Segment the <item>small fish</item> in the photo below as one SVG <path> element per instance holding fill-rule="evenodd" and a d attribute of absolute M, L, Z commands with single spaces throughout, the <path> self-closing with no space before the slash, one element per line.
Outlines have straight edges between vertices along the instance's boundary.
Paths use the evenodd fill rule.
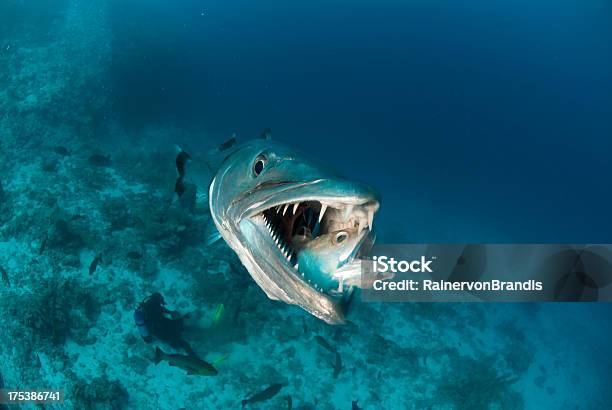
<path fill-rule="evenodd" d="M 221 303 L 222 304 L 218 304 L 216 308 L 214 314 L 213 312 L 212 319 L 214 325 L 218 324 L 222 317 L 225 309 L 224 305 Z"/>
<path fill-rule="evenodd" d="M 224 151 L 230 148 L 236 144 L 236 134 L 234 133 L 230 139 L 219 145 L 218 150 L 220 151 Z"/>
<path fill-rule="evenodd" d="M 42 255 L 46 248 L 46 246 L 48 239 L 48 234 L 46 234 L 41 243 L 41 245 L 39 249 L 39 255 Z"/>
<path fill-rule="evenodd" d="M 284 384 L 280 384 L 276 383 L 278 384 L 273 384 L 268 387 L 262 391 L 251 396 L 250 398 L 242 400 L 241 404 L 243 408 L 248 404 L 265 401 L 270 399 L 276 395 L 284 386 Z"/>
<path fill-rule="evenodd" d="M 138 260 L 142 258 L 143 256 L 143 254 L 135 251 L 129 251 L 126 256 L 129 258 L 133 260 Z"/>
<path fill-rule="evenodd" d="M 178 197 L 182 196 L 186 190 L 184 179 L 186 173 L 186 169 L 187 163 L 191 160 L 191 156 L 180 147 L 177 144 L 177 150 L 178 152 L 175 161 L 177 171 L 179 175 L 176 181 L 174 190 Z"/>
<path fill-rule="evenodd" d="M 53 147 L 53 152 L 59 155 L 64 157 L 69 156 L 71 155 L 70 151 L 67 148 L 63 146 L 57 146 Z"/>
<path fill-rule="evenodd" d="M 2 279 L 2 280 L 5 284 L 8 287 L 12 286 L 11 285 L 7 271 L 1 266 L 0 267 L 0 271 Z"/>
<path fill-rule="evenodd" d="M 358 400 L 353 400 L 352 403 L 352 410 L 362 410 L 362 408 L 358 406 Z"/>
<path fill-rule="evenodd" d="M 112 162 L 111 160 L 111 156 L 109 155 L 93 154 L 95 155 L 90 156 L 88 159 L 89 164 L 92 165 L 102 167 L 106 167 L 110 166 Z"/>
<path fill-rule="evenodd" d="M 80 214 L 76 214 L 72 216 L 70 220 L 73 221 L 81 220 L 87 218 L 83 215 Z"/>
<path fill-rule="evenodd" d="M 319 335 L 315 336 L 315 338 L 317 343 L 327 350 L 333 353 L 335 353 L 338 351 L 321 336 Z"/>
<path fill-rule="evenodd" d="M 96 270 L 98 265 L 101 261 L 102 254 L 100 252 L 94 259 L 91 263 L 89 269 L 89 274 L 92 275 Z"/>
<path fill-rule="evenodd" d="M 160 361 L 164 360 L 167 361 L 170 366 L 174 366 L 186 370 L 188 375 L 212 376 L 216 376 L 218 372 L 213 365 L 196 357 L 178 354 L 168 354 L 164 352 L 158 347 L 156 347 L 154 363 L 157 365 Z"/>
<path fill-rule="evenodd" d="M 306 320 L 303 316 L 302 320 L 303 330 L 304 334 L 307 334 L 308 332 L 308 327 L 306 321 Z"/>
<path fill-rule="evenodd" d="M 333 378 L 336 379 L 339 375 L 343 368 L 343 366 L 340 354 L 336 351 L 335 354 L 335 361 L 332 365 L 333 369 Z"/>
<path fill-rule="evenodd" d="M 239 299 L 238 300 L 238 304 L 235 309 L 233 316 L 232 323 L 234 324 L 238 323 L 239 318 L 242 310 L 242 298 L 241 298 Z"/>
<path fill-rule="evenodd" d="M 185 151 L 181 148 L 177 146 L 178 153 L 175 160 L 177 171 L 180 177 L 184 177 L 186 172 L 186 167 L 187 163 L 191 160 L 191 156 Z"/>

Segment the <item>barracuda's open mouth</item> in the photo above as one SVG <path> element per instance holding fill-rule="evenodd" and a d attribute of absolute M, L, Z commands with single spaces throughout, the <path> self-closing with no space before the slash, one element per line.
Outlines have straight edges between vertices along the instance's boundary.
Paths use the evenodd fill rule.
<path fill-rule="evenodd" d="M 338 202 L 324 202 L 313 199 L 296 202 L 286 202 L 269 207 L 251 217 L 269 237 L 271 246 L 275 246 L 278 250 L 277 255 L 290 270 L 313 288 L 320 292 L 335 293 L 342 291 L 342 280 L 334 275 L 336 270 L 353 261 L 372 229 L 374 215 L 379 206 L 377 201 L 371 200 L 359 205 L 355 205 Z M 316 262 L 300 266 L 300 253 L 308 248 L 309 256 L 314 257 Z M 318 244 L 313 256 L 312 244 Z M 324 241 L 318 240 L 318 239 L 330 237 Z M 338 290 L 329 292 L 333 288 Z"/>
<path fill-rule="evenodd" d="M 362 286 L 360 257 L 373 241 L 372 227 L 374 216 L 379 207 L 379 197 L 370 187 L 344 178 L 326 167 L 306 159 L 303 155 L 281 144 L 264 139 L 251 141 L 235 148 L 225 156 L 210 184 L 209 197 L 211 216 L 221 236 L 234 251 L 253 279 L 269 298 L 298 306 L 330 324 L 344 323 L 348 297 L 352 288 Z"/>

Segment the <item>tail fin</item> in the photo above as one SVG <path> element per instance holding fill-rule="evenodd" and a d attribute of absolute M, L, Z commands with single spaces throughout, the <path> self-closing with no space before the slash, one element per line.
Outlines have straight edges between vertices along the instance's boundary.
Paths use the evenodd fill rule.
<path fill-rule="evenodd" d="M 162 360 L 164 356 L 164 352 L 158 347 L 156 347 L 155 354 L 154 362 L 156 365 Z"/>
<path fill-rule="evenodd" d="M 217 359 L 212 363 L 213 367 L 215 367 L 215 368 L 221 363 L 226 360 L 229 356 L 229 354 L 225 354 Z"/>
<path fill-rule="evenodd" d="M 248 402 L 248 400 L 242 400 L 241 405 L 242 403 L 242 408 L 244 408 Z"/>

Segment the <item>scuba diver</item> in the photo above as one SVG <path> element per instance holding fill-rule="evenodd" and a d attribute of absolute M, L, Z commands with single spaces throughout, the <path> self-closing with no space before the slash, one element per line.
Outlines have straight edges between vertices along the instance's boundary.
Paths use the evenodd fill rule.
<path fill-rule="evenodd" d="M 183 319 L 189 315 L 180 315 L 178 312 L 167 309 L 164 305 L 166 304 L 163 297 L 160 293 L 156 292 L 142 301 L 134 312 L 134 319 L 140 334 L 145 342 L 150 343 L 156 338 L 167 343 L 175 349 L 183 349 L 189 356 L 198 357 L 187 341 L 182 339 L 182 333 L 184 329 Z"/>

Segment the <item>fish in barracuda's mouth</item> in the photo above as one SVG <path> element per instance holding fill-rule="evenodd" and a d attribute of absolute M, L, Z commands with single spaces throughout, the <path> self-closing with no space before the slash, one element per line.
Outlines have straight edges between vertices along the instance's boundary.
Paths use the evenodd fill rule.
<path fill-rule="evenodd" d="M 378 196 L 368 187 L 342 178 L 281 144 L 267 140 L 255 140 L 234 148 L 224 160 L 212 181 L 209 190 L 209 203 L 212 217 L 221 235 L 235 252 L 256 282 L 270 298 L 299 306 L 328 323 L 336 324 L 344 322 L 343 298 L 352 291 L 352 286 L 359 286 L 359 257 L 373 242 L 373 220 L 380 203 Z"/>

